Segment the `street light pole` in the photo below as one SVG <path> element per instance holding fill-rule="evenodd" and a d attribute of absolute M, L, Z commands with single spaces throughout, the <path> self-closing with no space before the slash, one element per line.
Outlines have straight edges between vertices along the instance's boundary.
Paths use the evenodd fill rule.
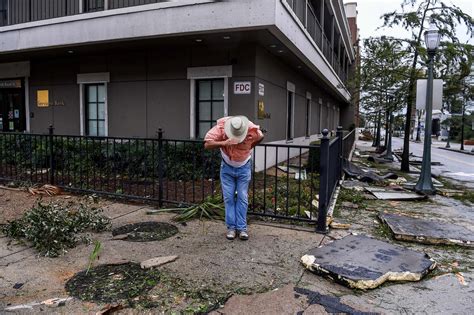
<path fill-rule="evenodd" d="M 432 195 L 436 192 L 431 177 L 431 146 L 432 112 L 433 90 L 433 66 L 434 58 L 440 39 L 440 35 L 433 21 L 432 20 L 429 30 L 425 32 L 425 41 L 428 53 L 428 76 L 427 83 L 426 106 L 425 134 L 424 143 L 422 165 L 419 179 L 415 187 L 415 191 L 420 193 Z"/>
<path fill-rule="evenodd" d="M 447 128 L 448 135 L 447 137 L 447 141 L 446 148 L 450 148 L 450 125 L 448 125 Z"/>
<path fill-rule="evenodd" d="M 460 150 L 463 151 L 464 151 L 464 133 L 465 115 L 465 103 L 463 103 L 462 106 L 462 110 L 461 127 L 461 145 Z"/>

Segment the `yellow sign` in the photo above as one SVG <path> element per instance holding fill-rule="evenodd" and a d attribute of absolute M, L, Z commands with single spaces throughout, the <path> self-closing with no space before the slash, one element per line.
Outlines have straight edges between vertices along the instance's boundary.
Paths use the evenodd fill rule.
<path fill-rule="evenodd" d="M 259 100 L 258 103 L 258 119 L 269 119 L 271 118 L 271 114 L 265 112 L 265 108 L 264 101 Z"/>
<path fill-rule="evenodd" d="M 37 93 L 37 106 L 40 107 L 49 107 L 49 90 L 38 90 Z"/>
<path fill-rule="evenodd" d="M 265 117 L 265 113 L 264 102 L 260 100 L 258 102 L 258 119 L 264 119 Z"/>

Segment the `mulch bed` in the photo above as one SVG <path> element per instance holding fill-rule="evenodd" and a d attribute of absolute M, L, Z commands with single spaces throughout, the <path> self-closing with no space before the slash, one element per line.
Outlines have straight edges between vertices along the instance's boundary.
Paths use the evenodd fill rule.
<path fill-rule="evenodd" d="M 127 301 L 143 295 L 156 286 L 160 278 L 160 272 L 156 270 L 143 270 L 139 264 L 131 263 L 116 265 L 102 265 L 92 268 L 88 271 L 82 271 L 78 273 L 69 280 L 67 282 L 65 286 L 67 292 L 72 296 L 85 301 L 109 303 L 121 301 Z"/>
<path fill-rule="evenodd" d="M 137 242 L 143 242 L 156 241 L 163 240 L 172 236 L 178 233 L 179 231 L 177 227 L 171 224 L 163 222 L 142 222 L 138 223 L 130 224 L 116 228 L 112 231 L 112 235 L 114 236 L 127 234 L 127 236 L 124 240 L 128 241 Z"/>

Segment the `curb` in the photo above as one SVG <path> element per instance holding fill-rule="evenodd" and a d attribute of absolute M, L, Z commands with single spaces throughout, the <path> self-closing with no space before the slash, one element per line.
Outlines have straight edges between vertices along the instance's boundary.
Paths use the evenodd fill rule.
<path fill-rule="evenodd" d="M 442 147 L 437 147 L 440 149 L 449 151 L 456 152 L 469 155 L 474 155 L 474 153 L 469 151 L 462 151 L 458 149 L 454 149 Z"/>

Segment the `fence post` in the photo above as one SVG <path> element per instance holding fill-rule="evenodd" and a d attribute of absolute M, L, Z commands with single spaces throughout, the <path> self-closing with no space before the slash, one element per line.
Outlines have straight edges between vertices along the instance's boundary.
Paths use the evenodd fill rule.
<path fill-rule="evenodd" d="M 336 135 L 339 139 L 339 153 L 338 172 L 338 179 L 341 179 L 342 177 L 342 164 L 344 157 L 344 137 L 343 130 L 342 126 L 338 126 L 337 129 Z"/>
<path fill-rule="evenodd" d="M 50 178 L 50 184 L 53 185 L 54 185 L 55 172 L 54 153 L 54 140 L 53 136 L 54 132 L 54 128 L 51 124 L 48 129 L 49 130 L 49 134 L 48 138 L 49 142 L 49 160 L 50 172 L 49 170 Z"/>
<path fill-rule="evenodd" d="M 158 176 L 159 184 L 158 191 L 159 207 L 163 207 L 163 132 L 161 128 L 159 128 L 158 131 Z"/>
<path fill-rule="evenodd" d="M 329 164 L 329 145 L 330 139 L 328 136 L 329 132 L 326 128 L 322 132 L 323 137 L 321 138 L 320 151 L 320 172 L 319 195 L 319 202 L 318 217 L 317 222 L 316 233 L 324 234 L 328 233 L 326 218 L 327 214 L 328 194 Z"/>

